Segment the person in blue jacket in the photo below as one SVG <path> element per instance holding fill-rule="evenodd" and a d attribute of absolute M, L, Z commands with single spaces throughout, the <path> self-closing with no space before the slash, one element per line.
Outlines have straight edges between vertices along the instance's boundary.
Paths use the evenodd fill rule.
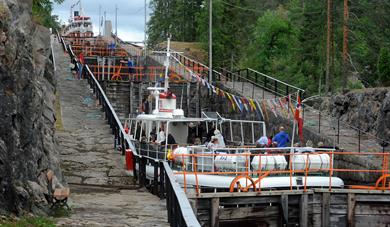
<path fill-rule="evenodd" d="M 278 132 L 273 138 L 272 141 L 277 143 L 277 147 L 287 147 L 289 142 L 290 142 L 289 135 L 283 130 L 285 130 L 283 126 L 280 126 L 279 130 L 279 134 Z"/>

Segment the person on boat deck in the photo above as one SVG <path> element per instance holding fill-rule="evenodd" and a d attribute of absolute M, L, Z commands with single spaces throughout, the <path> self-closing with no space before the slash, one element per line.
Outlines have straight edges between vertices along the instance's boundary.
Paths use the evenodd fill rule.
<path fill-rule="evenodd" d="M 161 144 L 162 143 L 164 142 L 166 138 L 164 124 L 161 124 L 160 126 L 159 133 L 157 135 L 157 143 Z"/>
<path fill-rule="evenodd" d="M 206 142 L 211 142 L 211 139 L 214 134 L 215 129 L 216 129 L 214 125 L 213 125 L 209 131 L 208 132 L 206 138 Z"/>
<path fill-rule="evenodd" d="M 218 142 L 219 148 L 223 148 L 227 146 L 225 146 L 224 138 L 220 131 L 217 129 L 214 131 L 214 136 L 218 138 Z"/>
<path fill-rule="evenodd" d="M 149 114 L 150 110 L 150 106 L 149 104 L 148 97 L 144 97 L 142 100 L 141 111 L 142 112 L 146 114 Z"/>
<path fill-rule="evenodd" d="M 133 74 L 135 70 L 134 70 L 133 66 L 134 68 L 134 64 L 131 58 L 129 56 L 127 63 L 129 74 Z"/>
<path fill-rule="evenodd" d="M 167 139 L 167 143 L 168 145 L 172 145 L 176 144 L 176 142 L 173 136 L 169 133 Z M 161 145 L 165 145 L 165 139 L 161 144 Z"/>
<path fill-rule="evenodd" d="M 311 140 L 307 140 L 306 145 L 306 147 L 313 147 L 313 142 Z"/>
<path fill-rule="evenodd" d="M 213 149 L 220 148 L 219 143 L 218 137 L 214 136 L 213 137 L 212 135 L 211 140 L 207 145 L 208 150 L 209 149 Z"/>
<path fill-rule="evenodd" d="M 258 147 L 263 148 L 268 146 L 268 137 L 264 135 L 265 136 L 260 137 L 260 138 L 256 143 L 256 147 Z"/>
<path fill-rule="evenodd" d="M 285 130 L 283 126 L 280 126 L 279 131 L 274 137 L 272 141 L 275 142 L 277 142 L 277 147 L 287 147 L 289 142 L 290 142 L 289 135 L 283 130 Z"/>

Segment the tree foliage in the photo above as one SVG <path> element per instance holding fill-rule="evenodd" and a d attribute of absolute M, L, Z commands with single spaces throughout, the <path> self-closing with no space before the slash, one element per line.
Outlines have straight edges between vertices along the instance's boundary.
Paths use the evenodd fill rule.
<path fill-rule="evenodd" d="M 32 7 L 33 18 L 35 22 L 49 28 L 59 28 L 58 16 L 56 15 L 52 15 L 53 5 L 53 1 L 49 0 L 33 0 L 33 9 Z M 65 0 L 54 0 L 55 3 L 61 3 Z"/>
<path fill-rule="evenodd" d="M 380 53 L 378 59 L 378 70 L 379 80 L 382 84 L 386 86 L 390 86 L 390 51 L 386 48 L 381 48 Z"/>
<path fill-rule="evenodd" d="M 166 40 L 167 36 L 172 34 L 172 39 L 178 41 L 193 41 L 197 40 L 197 36 L 196 29 L 198 25 L 195 16 L 200 11 L 201 7 L 202 0 L 150 0 L 150 7 L 153 12 L 150 19 L 148 23 L 148 27 L 147 31 L 148 37 L 148 44 L 152 46 Z"/>

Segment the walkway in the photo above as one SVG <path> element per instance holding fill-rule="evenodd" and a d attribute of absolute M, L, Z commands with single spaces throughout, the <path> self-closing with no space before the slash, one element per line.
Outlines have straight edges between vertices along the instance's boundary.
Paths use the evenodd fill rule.
<path fill-rule="evenodd" d="M 101 111 L 100 110 L 86 81 L 74 80 L 70 74 L 69 65 L 69 57 L 65 55 L 60 44 L 55 39 L 53 46 L 57 69 L 58 87 L 62 119 L 56 119 L 62 122 L 62 128 L 56 130 L 61 153 L 61 164 L 66 181 L 70 183 L 71 193 L 69 205 L 72 209 L 72 214 L 68 217 L 56 219 L 58 226 L 170 226 L 167 222 L 167 213 L 164 200 L 162 200 L 143 189 L 139 189 L 132 183 L 132 179 L 124 170 L 124 159 L 119 152 L 113 149 L 114 139 Z"/>

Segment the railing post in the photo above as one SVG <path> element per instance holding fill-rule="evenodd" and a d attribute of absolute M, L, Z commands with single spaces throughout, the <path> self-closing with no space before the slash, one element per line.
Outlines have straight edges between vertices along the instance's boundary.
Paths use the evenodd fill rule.
<path fill-rule="evenodd" d="M 318 132 L 320 135 L 321 127 L 321 112 L 319 109 L 319 115 L 318 116 L 319 120 L 318 127 Z"/>
<path fill-rule="evenodd" d="M 360 154 L 361 148 L 361 131 L 359 127 L 358 132 L 358 151 Z"/>
<path fill-rule="evenodd" d="M 340 142 L 339 137 L 340 139 L 340 117 L 338 117 L 337 128 L 337 144 L 341 143 Z"/>
<path fill-rule="evenodd" d="M 278 86 L 277 85 L 278 83 L 275 79 L 274 84 L 274 91 L 275 93 L 274 94 L 276 99 L 277 95 L 277 88 Z"/>
<path fill-rule="evenodd" d="M 242 90 L 241 94 L 244 96 L 245 96 L 243 90 L 244 92 L 244 80 L 242 80 L 241 84 L 242 82 Z"/>
<path fill-rule="evenodd" d="M 159 183 L 158 178 L 159 162 L 158 160 L 154 160 L 154 184 L 153 193 L 154 195 L 158 195 L 158 187 Z"/>
<path fill-rule="evenodd" d="M 137 171 L 135 167 L 136 167 L 136 163 L 137 163 L 138 156 L 134 156 L 133 161 L 133 167 L 134 165 L 133 174 L 133 182 L 135 185 L 138 179 L 137 172 Z M 139 165 L 140 167 L 140 163 L 139 161 Z"/>
<path fill-rule="evenodd" d="M 160 184 L 159 195 L 160 199 L 163 199 L 165 196 L 165 174 L 163 162 L 159 162 L 160 174 L 160 182 L 159 186 Z"/>
<path fill-rule="evenodd" d="M 252 99 L 254 99 L 254 94 L 255 86 L 252 82 Z"/>

